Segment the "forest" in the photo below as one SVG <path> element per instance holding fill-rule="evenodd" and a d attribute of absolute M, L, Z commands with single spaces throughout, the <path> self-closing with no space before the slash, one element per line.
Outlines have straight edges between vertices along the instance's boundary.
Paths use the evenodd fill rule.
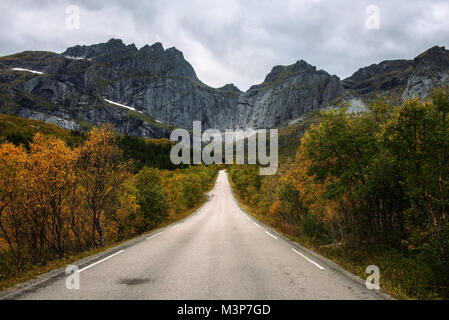
<path fill-rule="evenodd" d="M 50 262 L 69 257 L 128 239 L 182 218 L 190 213 L 205 200 L 204 194 L 213 185 L 218 169 L 214 166 L 192 166 L 174 170 L 168 165 L 169 153 L 161 153 L 172 145 L 167 141 L 154 141 L 117 135 L 109 125 L 94 129 L 87 133 L 69 132 L 40 122 L 41 129 L 36 132 L 24 129 L 29 121 L 7 116 L 0 126 L 2 141 L 0 145 L 0 288 L 2 282 L 29 270 L 45 266 Z M 13 127 L 17 121 L 20 129 Z M 30 128 L 35 128 L 37 124 L 33 122 Z"/>
<path fill-rule="evenodd" d="M 409 100 L 398 106 L 391 106 L 381 99 L 371 104 L 367 113 L 348 113 L 346 108 L 324 111 L 317 115 L 303 137 L 294 157 L 281 158 L 278 174 L 274 176 L 260 177 L 256 166 L 230 166 L 230 176 L 233 187 L 241 203 L 256 217 L 292 238 L 339 263 L 353 272 L 365 278 L 365 268 L 372 264 L 379 266 L 381 273 L 381 285 L 397 297 L 416 298 L 449 298 L 449 225 L 448 221 L 449 191 L 449 90 L 437 88 L 426 102 L 415 99 Z"/>
<path fill-rule="evenodd" d="M 365 278 L 365 267 L 376 264 L 381 270 L 381 288 L 399 298 L 449 298 L 449 224 L 448 220 L 449 194 L 449 89 L 436 89 L 427 100 L 412 99 L 396 106 L 380 99 L 371 104 L 365 113 L 349 113 L 346 107 L 321 112 L 312 116 L 299 144 L 283 137 L 297 152 L 280 148 L 279 168 L 276 175 L 260 176 L 258 165 L 228 165 L 228 172 L 235 195 L 247 211 L 292 239 L 335 261 L 353 273 Z M 189 214 L 205 200 L 204 193 L 212 187 L 219 167 L 201 165 L 176 167 L 171 164 L 169 155 L 173 142 L 166 140 L 152 140 L 118 135 L 108 125 L 85 132 L 68 131 L 40 122 L 1 115 L 0 127 L 0 285 L 24 272 L 128 239 L 177 220 Z"/>

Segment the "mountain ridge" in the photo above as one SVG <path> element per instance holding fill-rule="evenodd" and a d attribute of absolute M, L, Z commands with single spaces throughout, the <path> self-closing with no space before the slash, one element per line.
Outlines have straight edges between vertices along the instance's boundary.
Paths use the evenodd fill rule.
<path fill-rule="evenodd" d="M 189 128 L 195 120 L 203 122 L 203 129 L 272 128 L 304 116 L 307 112 L 331 106 L 337 106 L 347 103 L 362 106 L 382 95 L 396 102 L 415 96 L 425 97 L 432 88 L 449 82 L 449 52 L 443 47 L 432 47 L 413 59 L 389 60 L 361 68 L 349 77 L 342 80 L 301 60 L 286 66 L 274 66 L 261 83 L 251 86 L 245 93 L 231 83 L 216 89 L 201 82 L 190 63 L 184 59 L 183 53 L 174 47 L 165 49 L 160 42 L 138 48 L 134 44 L 126 45 L 119 39 L 112 39 L 104 43 L 70 47 L 60 54 L 42 51 L 27 51 L 0 58 L 0 112 L 17 116 L 51 122 L 68 129 L 79 129 L 107 122 L 112 123 L 117 131 L 127 134 L 151 138 L 168 137 L 173 127 Z"/>

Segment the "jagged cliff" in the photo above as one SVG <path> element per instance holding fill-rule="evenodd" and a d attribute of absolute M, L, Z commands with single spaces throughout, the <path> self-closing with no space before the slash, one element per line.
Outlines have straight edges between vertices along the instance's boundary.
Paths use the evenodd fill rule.
<path fill-rule="evenodd" d="M 176 48 L 164 49 L 160 42 L 137 49 L 134 44 L 126 45 L 120 40 L 112 39 L 106 43 L 68 48 L 63 54 L 48 52 L 24 52 L 0 58 L 0 112 L 54 123 L 65 128 L 74 129 L 96 125 L 107 122 L 112 123 L 119 132 L 146 137 L 168 137 L 173 127 L 191 127 L 194 120 L 202 121 L 203 128 L 271 128 L 300 117 L 308 111 L 348 101 L 361 104 L 369 102 L 379 95 L 388 96 L 400 100 L 416 95 L 426 96 L 430 89 L 448 81 L 449 53 L 444 47 L 434 47 L 412 60 L 387 61 L 361 69 L 348 78 L 342 81 L 336 76 L 316 68 L 301 60 L 291 66 L 275 66 L 261 84 L 253 86 L 244 93 L 231 84 L 216 89 L 208 86 L 199 80 L 193 68 Z"/>
<path fill-rule="evenodd" d="M 396 60 L 386 61 L 360 69 L 350 77 L 342 81 L 344 89 L 349 93 L 362 99 L 367 103 L 378 97 L 386 97 L 397 103 L 416 96 L 423 98 L 427 97 L 432 88 L 443 85 L 449 81 L 449 51 L 442 47 L 435 46 L 424 52 L 412 60 Z"/>
<path fill-rule="evenodd" d="M 324 71 L 318 70 L 314 67 L 301 60 L 290 66 L 276 66 L 272 70 L 266 77 L 262 84 L 253 86 L 246 92 L 241 94 L 239 98 L 239 108 L 241 116 L 240 121 L 237 125 L 258 128 L 267 128 L 274 127 L 288 120 L 294 119 L 304 114 L 309 111 L 328 105 L 344 94 L 340 79 L 336 75 L 331 75 Z"/>

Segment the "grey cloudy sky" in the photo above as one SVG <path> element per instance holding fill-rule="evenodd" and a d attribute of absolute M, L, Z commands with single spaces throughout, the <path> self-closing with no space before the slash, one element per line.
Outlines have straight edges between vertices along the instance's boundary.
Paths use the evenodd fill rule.
<path fill-rule="evenodd" d="M 60 52 L 73 45 L 104 42 L 112 38 L 121 38 L 126 44 L 134 43 L 139 47 L 159 41 L 167 48 L 174 46 L 183 52 L 185 57 L 194 67 L 199 78 L 208 85 L 218 87 L 228 83 L 233 83 L 243 90 L 262 81 L 274 65 L 287 65 L 302 59 L 343 79 L 362 67 L 387 59 L 410 58 L 435 45 L 449 46 L 449 1 L 413 0 L 378 1 L 352 0 L 287 0 L 281 1 L 259 0 L 188 0 L 155 0 L 149 1 L 135 0 L 61 1 L 39 0 L 0 0 L 0 56 L 27 50 L 44 50 Z M 66 27 L 66 7 L 73 4 L 80 7 L 80 29 L 70 29 Z M 370 16 L 366 10 L 370 4 L 379 7 L 380 29 L 370 29 L 366 27 L 366 19 Z"/>

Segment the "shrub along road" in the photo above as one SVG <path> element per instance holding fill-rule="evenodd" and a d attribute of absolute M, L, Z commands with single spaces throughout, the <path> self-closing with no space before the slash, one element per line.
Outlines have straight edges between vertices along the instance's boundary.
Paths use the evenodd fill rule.
<path fill-rule="evenodd" d="M 367 289 L 359 282 L 348 276 L 327 262 L 294 245 L 255 220 L 241 210 L 233 196 L 225 171 L 220 171 L 216 184 L 210 194 L 211 199 L 194 215 L 180 223 L 154 233 L 143 241 L 87 265 L 80 265 L 80 289 L 67 290 L 65 277 L 51 281 L 45 286 L 40 286 L 14 297 L 20 299 L 381 299 L 381 296 Z"/>

